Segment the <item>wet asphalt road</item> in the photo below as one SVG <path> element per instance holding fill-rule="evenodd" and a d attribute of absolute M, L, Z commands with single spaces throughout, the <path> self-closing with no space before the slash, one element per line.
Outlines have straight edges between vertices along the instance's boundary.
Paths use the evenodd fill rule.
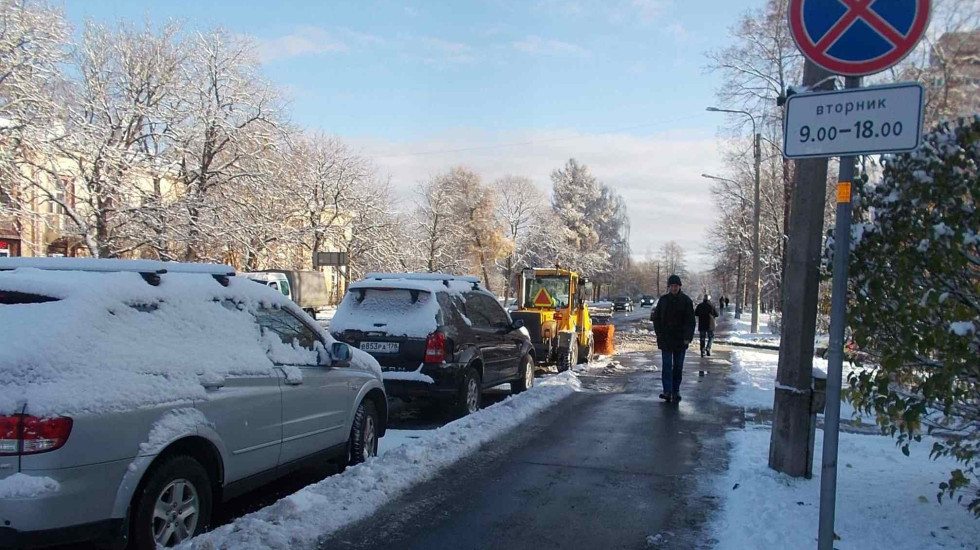
<path fill-rule="evenodd" d="M 709 492 L 710 474 L 723 472 L 727 465 L 727 447 L 723 432 L 729 423 L 741 423 L 741 415 L 713 399 L 729 391 L 727 353 L 720 351 L 699 365 L 698 357 L 689 355 L 680 404 L 665 405 L 656 397 L 660 390 L 659 353 L 641 352 L 616 357 L 624 368 L 592 369 L 579 374 L 586 391 L 577 393 L 425 483 L 394 500 L 371 517 L 320 541 L 320 549 L 424 549 L 447 548 L 488 549 L 615 548 L 695 548 L 711 546 L 711 539 L 702 527 L 718 505 Z M 697 376 L 699 367 L 708 372 L 704 377 Z"/>

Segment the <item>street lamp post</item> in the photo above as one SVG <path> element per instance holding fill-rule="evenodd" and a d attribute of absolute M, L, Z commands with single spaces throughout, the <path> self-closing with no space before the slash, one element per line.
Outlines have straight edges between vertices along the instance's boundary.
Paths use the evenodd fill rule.
<path fill-rule="evenodd" d="M 740 246 L 737 251 L 737 274 L 735 291 L 736 303 L 736 307 L 734 311 L 734 319 L 741 319 L 741 314 L 743 307 L 743 278 L 742 261 L 743 251 Z M 733 184 L 737 187 L 742 184 L 734 180 L 702 173 L 701 177 Z M 745 198 L 739 193 L 742 209 L 745 210 Z"/>
<path fill-rule="evenodd" d="M 745 115 L 749 117 L 753 125 L 754 143 L 754 162 L 755 182 L 753 215 L 754 219 L 753 228 L 753 244 L 752 299 L 751 332 L 758 333 L 759 325 L 761 261 L 760 240 L 760 180 L 761 158 L 761 135 L 758 130 L 755 118 L 752 114 L 746 111 L 721 109 L 709 106 L 706 110 L 712 112 L 720 112 Z"/>

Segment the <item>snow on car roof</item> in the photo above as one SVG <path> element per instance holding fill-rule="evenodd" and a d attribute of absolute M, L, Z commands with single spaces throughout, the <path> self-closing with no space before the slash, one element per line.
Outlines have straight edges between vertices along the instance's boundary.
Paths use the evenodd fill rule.
<path fill-rule="evenodd" d="M 479 279 L 472 277 L 461 277 L 439 274 L 369 274 L 367 279 L 350 284 L 348 292 L 335 314 L 330 327 L 335 334 L 350 330 L 366 332 L 383 332 L 389 335 L 423 338 L 437 329 L 440 307 L 435 295 L 440 292 L 458 296 L 465 302 L 464 293 L 478 292 L 495 299 L 492 293 L 479 286 Z M 413 303 L 407 293 L 389 291 L 417 291 L 426 293 Z M 356 296 L 358 290 L 383 290 L 388 291 L 364 295 L 363 300 Z"/>
<path fill-rule="evenodd" d="M 274 373 L 271 356 L 296 358 L 305 353 L 306 362 L 316 362 L 316 353 L 284 344 L 277 338 L 263 337 L 250 311 L 262 306 L 294 307 L 282 294 L 244 278 L 230 277 L 226 287 L 212 277 L 188 273 L 161 274 L 159 285 L 153 287 L 136 272 L 61 271 L 20 268 L 0 273 L 0 291 L 34 294 L 57 299 L 41 303 L 0 305 L 0 414 L 20 412 L 26 404 L 26 413 L 44 416 L 64 414 L 97 413 L 209 399 L 200 381 L 239 375 L 268 375 Z M 376 363 L 361 352 L 355 351 L 357 367 L 376 370 Z M 321 328 L 317 330 L 329 345 L 333 341 Z M 241 305 L 237 308 L 227 306 L 230 301 Z"/>
<path fill-rule="evenodd" d="M 462 276 L 439 273 L 387 273 L 374 272 L 366 274 L 365 279 L 396 279 L 433 281 L 456 280 L 471 283 L 480 283 L 480 278 L 473 276 Z"/>
<path fill-rule="evenodd" d="M 0 270 L 23 268 L 33 268 L 51 270 L 107 272 L 122 272 L 126 271 L 163 274 L 167 272 L 176 273 L 192 273 L 222 275 L 235 275 L 235 269 L 230 266 L 218 264 L 167 262 L 148 260 L 105 259 L 89 258 L 53 258 L 45 257 L 35 258 L 15 257 L 13 258 L 0 258 Z"/>
<path fill-rule="evenodd" d="M 353 283 L 348 288 L 352 290 L 365 289 L 390 289 L 394 288 L 408 290 L 415 290 L 427 292 L 443 292 L 447 291 L 456 294 L 475 290 L 482 291 L 493 296 L 480 285 L 480 280 L 475 277 L 464 277 L 440 274 L 417 274 L 409 273 L 387 274 L 370 273 L 364 280 Z"/>

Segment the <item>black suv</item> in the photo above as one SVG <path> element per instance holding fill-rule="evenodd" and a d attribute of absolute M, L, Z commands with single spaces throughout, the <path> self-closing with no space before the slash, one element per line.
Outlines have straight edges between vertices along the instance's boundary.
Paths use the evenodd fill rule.
<path fill-rule="evenodd" d="M 614 311 L 620 311 L 633 312 L 634 306 L 632 298 L 628 296 L 618 296 L 613 300 L 614 307 Z"/>
<path fill-rule="evenodd" d="M 423 397 L 440 399 L 462 416 L 479 410 L 483 389 L 509 382 L 515 394 L 532 387 L 534 376 L 534 350 L 520 320 L 514 322 L 493 295 L 481 287 L 477 278 L 435 274 L 369 274 L 364 280 L 352 284 L 330 324 L 330 330 L 334 337 L 371 354 L 381 364 L 386 392 L 393 397 Z"/>

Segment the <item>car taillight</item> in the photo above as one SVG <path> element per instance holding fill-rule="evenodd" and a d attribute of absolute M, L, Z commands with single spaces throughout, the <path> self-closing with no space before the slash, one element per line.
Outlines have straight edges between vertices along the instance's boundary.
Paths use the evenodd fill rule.
<path fill-rule="evenodd" d="M 427 339 L 424 363 L 441 363 L 445 361 L 446 351 L 445 352 L 446 342 L 445 334 L 441 332 L 437 331 L 428 335 Z"/>
<path fill-rule="evenodd" d="M 42 453 L 58 449 L 65 444 L 70 434 L 73 423 L 72 419 L 67 417 L 47 418 L 42 418 L 26 415 L 12 415 L 8 416 L 0 416 L 0 455 L 21 455 Z"/>

